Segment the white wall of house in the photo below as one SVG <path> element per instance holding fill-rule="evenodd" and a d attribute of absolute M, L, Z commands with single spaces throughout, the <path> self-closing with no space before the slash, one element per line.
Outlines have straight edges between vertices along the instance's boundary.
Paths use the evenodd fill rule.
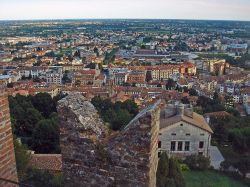
<path fill-rule="evenodd" d="M 189 124 L 183 121 L 181 121 L 174 124 L 160 130 L 159 143 L 159 147 L 160 145 L 159 151 L 166 151 L 169 156 L 173 156 L 182 157 L 194 154 L 201 154 L 207 157 L 209 156 L 209 152 L 211 139 L 211 133 L 195 126 Z M 173 144 L 171 150 L 171 143 L 175 142 L 175 150 L 173 150 Z M 178 143 L 179 145 L 179 150 L 178 147 Z M 185 146 L 186 144 L 186 148 L 185 150 Z M 203 144 L 203 146 L 200 145 Z M 178 142 L 183 142 L 181 143 Z M 190 142 L 188 143 L 185 142 Z M 181 144 L 181 149 L 180 147 Z"/>

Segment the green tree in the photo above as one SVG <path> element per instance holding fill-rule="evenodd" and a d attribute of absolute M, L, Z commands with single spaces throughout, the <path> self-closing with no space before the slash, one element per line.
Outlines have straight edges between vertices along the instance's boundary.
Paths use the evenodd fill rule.
<path fill-rule="evenodd" d="M 176 82 L 172 79 L 168 79 L 167 81 L 166 88 L 167 90 L 171 90 L 176 87 Z"/>
<path fill-rule="evenodd" d="M 94 53 L 96 53 L 96 56 L 99 57 L 99 51 L 97 47 L 94 48 Z"/>
<path fill-rule="evenodd" d="M 29 169 L 27 173 L 28 177 L 27 183 L 31 185 L 31 186 L 42 187 L 63 187 L 63 178 L 62 174 L 54 174 L 54 175 L 49 172 L 50 171 L 36 169 L 32 168 L 34 169 Z"/>
<path fill-rule="evenodd" d="M 157 173 L 157 187 L 185 187 L 185 182 L 181 172 L 180 167 L 178 161 L 174 158 L 172 158 L 168 159 L 168 157 L 166 153 L 164 151 L 162 154 L 161 152 L 160 159 L 158 164 Z"/>
<path fill-rule="evenodd" d="M 175 186 L 178 187 L 185 187 L 185 182 L 181 172 L 180 167 L 177 160 L 174 158 L 170 158 L 169 161 L 169 178 L 173 178 L 175 182 Z"/>
<path fill-rule="evenodd" d="M 34 130 L 32 137 L 32 148 L 38 153 L 44 153 L 42 154 L 51 153 L 58 153 L 60 149 L 59 148 L 59 128 L 56 123 L 52 120 L 45 119 L 47 120 L 42 120 L 39 122 Z"/>
<path fill-rule="evenodd" d="M 126 125 L 130 122 L 131 118 L 131 114 L 126 110 L 121 109 L 123 110 L 118 111 L 114 120 L 113 122 L 112 120 L 112 129 L 116 131 L 116 130 L 120 130 Z"/>
<path fill-rule="evenodd" d="M 17 139 L 14 139 L 14 143 L 15 155 L 16 161 L 17 171 L 19 178 L 19 180 L 23 180 L 26 176 L 26 173 L 28 168 L 28 164 L 30 160 L 30 153 L 28 151 L 27 147 L 19 142 Z"/>
<path fill-rule="evenodd" d="M 247 173 L 250 171 L 250 158 L 243 158 L 239 160 L 235 165 L 236 169 L 237 167 L 243 175 L 245 179 Z"/>
<path fill-rule="evenodd" d="M 146 82 L 150 82 L 153 78 L 152 79 L 152 75 L 151 71 L 147 71 L 146 74 Z"/>
<path fill-rule="evenodd" d="M 183 104 L 190 104 L 190 101 L 189 100 L 186 96 L 181 99 L 181 100 Z"/>
<path fill-rule="evenodd" d="M 157 172 L 156 177 L 157 175 L 157 187 L 165 187 L 168 183 L 169 182 L 167 177 L 169 174 L 169 160 L 167 155 L 166 152 L 164 152 L 160 155 L 160 159 L 158 165 Z"/>
<path fill-rule="evenodd" d="M 198 92 L 194 89 L 193 88 L 189 90 L 189 95 L 192 96 L 198 96 Z"/>
<path fill-rule="evenodd" d="M 33 135 L 32 134 L 33 129 L 34 129 L 36 124 L 41 120 L 43 119 L 43 117 L 39 111 L 34 108 L 28 108 L 26 112 L 25 113 L 25 118 L 26 116 L 25 121 L 26 121 L 25 123 L 25 127 L 24 127 L 26 131 L 26 134 L 29 136 Z"/>
<path fill-rule="evenodd" d="M 226 110 L 226 111 L 231 114 L 237 117 L 241 116 L 240 115 L 239 111 L 237 109 L 230 107 Z"/>
<path fill-rule="evenodd" d="M 232 142 L 234 150 L 240 153 L 250 152 L 250 127 L 246 127 L 241 129 L 240 128 L 236 128 L 232 129 L 229 130 L 229 140 Z"/>
<path fill-rule="evenodd" d="M 137 115 L 137 114 L 139 111 L 138 105 L 133 101 L 131 100 L 126 100 L 126 101 L 122 103 L 122 107 L 123 109 L 127 109 L 130 114 L 133 114 L 133 116 Z"/>
<path fill-rule="evenodd" d="M 209 158 L 205 157 L 201 155 L 190 155 L 189 157 L 188 155 L 184 161 L 184 163 L 186 163 L 189 167 L 190 169 L 197 170 L 201 170 L 203 171 L 208 169 L 210 165 L 210 161 Z"/>
<path fill-rule="evenodd" d="M 49 117 L 49 116 L 52 112 L 56 112 L 56 107 L 51 97 L 48 93 L 40 93 L 36 94 L 33 98 L 32 96 L 32 103 L 37 110 L 40 111 L 45 118 Z"/>

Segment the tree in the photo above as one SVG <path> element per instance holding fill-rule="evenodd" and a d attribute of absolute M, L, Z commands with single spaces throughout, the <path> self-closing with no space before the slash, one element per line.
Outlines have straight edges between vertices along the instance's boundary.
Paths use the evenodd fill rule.
<path fill-rule="evenodd" d="M 220 100 L 218 92 L 214 92 L 213 99 L 213 103 L 217 104 L 221 104 L 221 98 Z"/>
<path fill-rule="evenodd" d="M 190 104 L 190 101 L 189 100 L 186 96 L 181 99 L 181 100 L 183 104 Z"/>
<path fill-rule="evenodd" d="M 238 110 L 234 108 L 230 107 L 226 110 L 229 114 L 230 113 L 235 116 L 238 117 L 240 116 L 240 114 Z"/>
<path fill-rule="evenodd" d="M 86 68 L 95 69 L 96 68 L 96 64 L 94 63 L 89 63 L 86 67 Z"/>
<path fill-rule="evenodd" d="M 152 79 L 152 75 L 151 71 L 147 71 L 146 74 L 146 82 L 150 82 Z"/>
<path fill-rule="evenodd" d="M 131 118 L 131 114 L 126 110 L 125 110 L 121 109 L 123 110 L 118 111 L 115 118 L 112 122 L 112 129 L 116 131 L 119 130 L 120 130 L 126 125 L 130 122 Z"/>
<path fill-rule="evenodd" d="M 96 53 L 96 56 L 99 57 L 99 51 L 97 47 L 94 48 L 94 53 Z"/>
<path fill-rule="evenodd" d="M 185 187 L 185 182 L 183 177 L 181 173 L 180 167 L 176 159 L 174 158 L 170 158 L 169 161 L 169 178 L 173 178 L 175 182 L 175 186 L 178 187 Z"/>
<path fill-rule="evenodd" d="M 169 175 L 169 160 L 167 155 L 166 152 L 163 152 L 160 156 L 160 158 L 157 170 L 157 175 L 156 173 L 157 179 L 157 187 L 164 187 L 168 184 L 168 180 L 167 176 Z"/>
<path fill-rule="evenodd" d="M 54 121 L 46 119 L 47 120 L 42 120 L 39 122 L 34 130 L 32 137 L 32 148 L 38 153 L 46 154 L 47 153 L 58 153 L 59 151 L 59 129 L 57 125 Z"/>
<path fill-rule="evenodd" d="M 81 81 L 80 80 L 76 80 L 75 83 L 76 86 L 80 86 L 81 85 Z"/>
<path fill-rule="evenodd" d="M 225 109 L 224 105 L 222 104 L 218 94 L 219 93 L 215 92 L 213 98 L 214 99 L 211 99 L 207 97 L 203 96 L 199 96 L 198 100 L 197 101 L 197 105 L 202 107 L 204 113 L 211 112 L 224 111 Z"/>
<path fill-rule="evenodd" d="M 243 128 L 236 128 L 229 130 L 229 140 L 232 142 L 234 150 L 235 150 L 240 153 L 250 152 L 250 127 L 247 127 Z"/>
<path fill-rule="evenodd" d="M 185 86 L 184 85 L 183 90 L 186 94 L 188 92 L 188 88 Z"/>
<path fill-rule="evenodd" d="M 19 180 L 25 179 L 24 178 L 26 177 L 26 173 L 28 168 L 28 164 L 30 160 L 30 153 L 28 151 L 27 147 L 19 142 L 17 139 L 14 139 L 15 159 L 16 157 L 17 174 L 18 172 Z"/>
<path fill-rule="evenodd" d="M 198 92 L 194 89 L 193 88 L 189 90 L 189 95 L 192 96 L 198 96 Z"/>
<path fill-rule="evenodd" d="M 49 171 L 32 168 L 27 171 L 28 178 L 27 183 L 26 181 L 24 182 L 29 184 L 32 186 L 39 187 L 62 187 L 64 186 L 63 182 L 63 178 L 62 174 L 53 174 L 50 172 Z"/>
<path fill-rule="evenodd" d="M 65 72 L 62 79 L 63 83 L 71 83 L 72 82 L 70 78 L 69 77 L 69 72 L 66 72 L 65 70 Z"/>
<path fill-rule="evenodd" d="M 26 112 L 25 113 L 25 127 L 23 127 L 26 131 L 26 135 L 31 136 L 32 134 L 32 132 L 35 127 L 35 126 L 39 121 L 43 119 L 43 117 L 39 111 L 34 108 L 28 108 Z"/>
<path fill-rule="evenodd" d="M 80 51 L 78 50 L 74 53 L 74 57 L 80 57 Z"/>
<path fill-rule="evenodd" d="M 133 114 L 133 116 L 137 115 L 139 111 L 138 105 L 133 101 L 131 100 L 126 100 L 125 102 L 121 103 L 122 110 L 123 109 L 127 109 L 130 114 Z"/>
<path fill-rule="evenodd" d="M 83 64 L 86 63 L 86 59 L 88 59 L 86 57 L 82 57 L 82 62 Z"/>
<path fill-rule="evenodd" d="M 235 165 L 236 169 L 237 167 L 243 175 L 244 179 L 246 176 L 246 175 L 250 170 L 250 159 L 248 158 L 242 158 L 244 159 L 240 159 Z"/>
<path fill-rule="evenodd" d="M 205 157 L 201 155 L 190 155 L 189 157 L 188 155 L 184 161 L 184 163 L 186 163 L 189 167 L 190 169 L 197 170 L 201 170 L 203 171 L 208 169 L 210 165 L 210 161 L 209 158 Z"/>
<path fill-rule="evenodd" d="M 43 116 L 47 118 L 52 112 L 56 112 L 56 106 L 55 106 L 53 101 L 51 97 L 48 93 L 40 93 L 36 94 L 33 98 L 32 96 L 32 103 L 37 110 L 41 112 Z"/>
<path fill-rule="evenodd" d="M 169 79 L 167 80 L 166 89 L 169 90 L 170 90 L 174 88 L 175 86 L 176 88 L 176 83 L 173 79 Z"/>
<path fill-rule="evenodd" d="M 176 44 L 176 46 L 174 48 L 175 51 L 188 51 L 189 49 L 188 45 L 184 42 L 180 41 L 179 40 Z"/>
<path fill-rule="evenodd" d="M 133 101 L 132 100 L 128 100 L 124 102 L 120 102 L 112 103 L 110 99 L 103 99 L 100 97 L 94 97 L 91 101 L 98 111 L 101 117 L 105 122 L 109 123 L 112 129 L 113 130 L 118 131 L 116 130 L 120 130 L 132 120 L 132 119 L 139 111 L 137 104 Z"/>
<path fill-rule="evenodd" d="M 14 86 L 14 84 L 12 83 L 7 83 L 7 88 L 13 88 Z"/>
<path fill-rule="evenodd" d="M 173 158 L 168 159 L 168 157 L 166 153 L 164 151 L 162 154 L 161 152 L 160 159 L 158 165 L 157 172 L 156 176 L 157 176 L 156 182 L 157 182 L 156 186 L 159 187 L 185 187 L 185 182 L 181 172 L 180 167 L 178 161 L 174 158 Z"/>

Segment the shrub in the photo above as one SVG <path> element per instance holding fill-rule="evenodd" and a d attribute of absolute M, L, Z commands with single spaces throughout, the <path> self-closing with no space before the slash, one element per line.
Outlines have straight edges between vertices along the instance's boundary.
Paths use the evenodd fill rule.
<path fill-rule="evenodd" d="M 190 171 L 190 170 L 187 164 L 180 164 L 180 168 L 182 172 L 186 171 Z"/>
<path fill-rule="evenodd" d="M 210 165 L 210 162 L 209 158 L 199 155 L 193 155 L 186 157 L 185 161 L 183 162 L 188 165 L 190 169 L 195 170 L 206 170 L 208 169 Z"/>

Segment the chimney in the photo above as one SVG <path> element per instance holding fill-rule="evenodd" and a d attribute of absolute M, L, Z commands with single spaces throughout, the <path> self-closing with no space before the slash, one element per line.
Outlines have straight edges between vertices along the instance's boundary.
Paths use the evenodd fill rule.
<path fill-rule="evenodd" d="M 178 109 L 178 114 L 182 116 L 184 115 L 185 109 L 185 105 L 183 104 L 179 104 Z"/>
<path fill-rule="evenodd" d="M 210 123 L 210 118 L 207 114 L 207 116 L 205 116 L 205 119 L 208 124 Z"/>
<path fill-rule="evenodd" d="M 193 118 L 193 106 L 191 104 L 187 106 L 184 111 L 185 111 L 185 115 L 189 117 Z"/>

